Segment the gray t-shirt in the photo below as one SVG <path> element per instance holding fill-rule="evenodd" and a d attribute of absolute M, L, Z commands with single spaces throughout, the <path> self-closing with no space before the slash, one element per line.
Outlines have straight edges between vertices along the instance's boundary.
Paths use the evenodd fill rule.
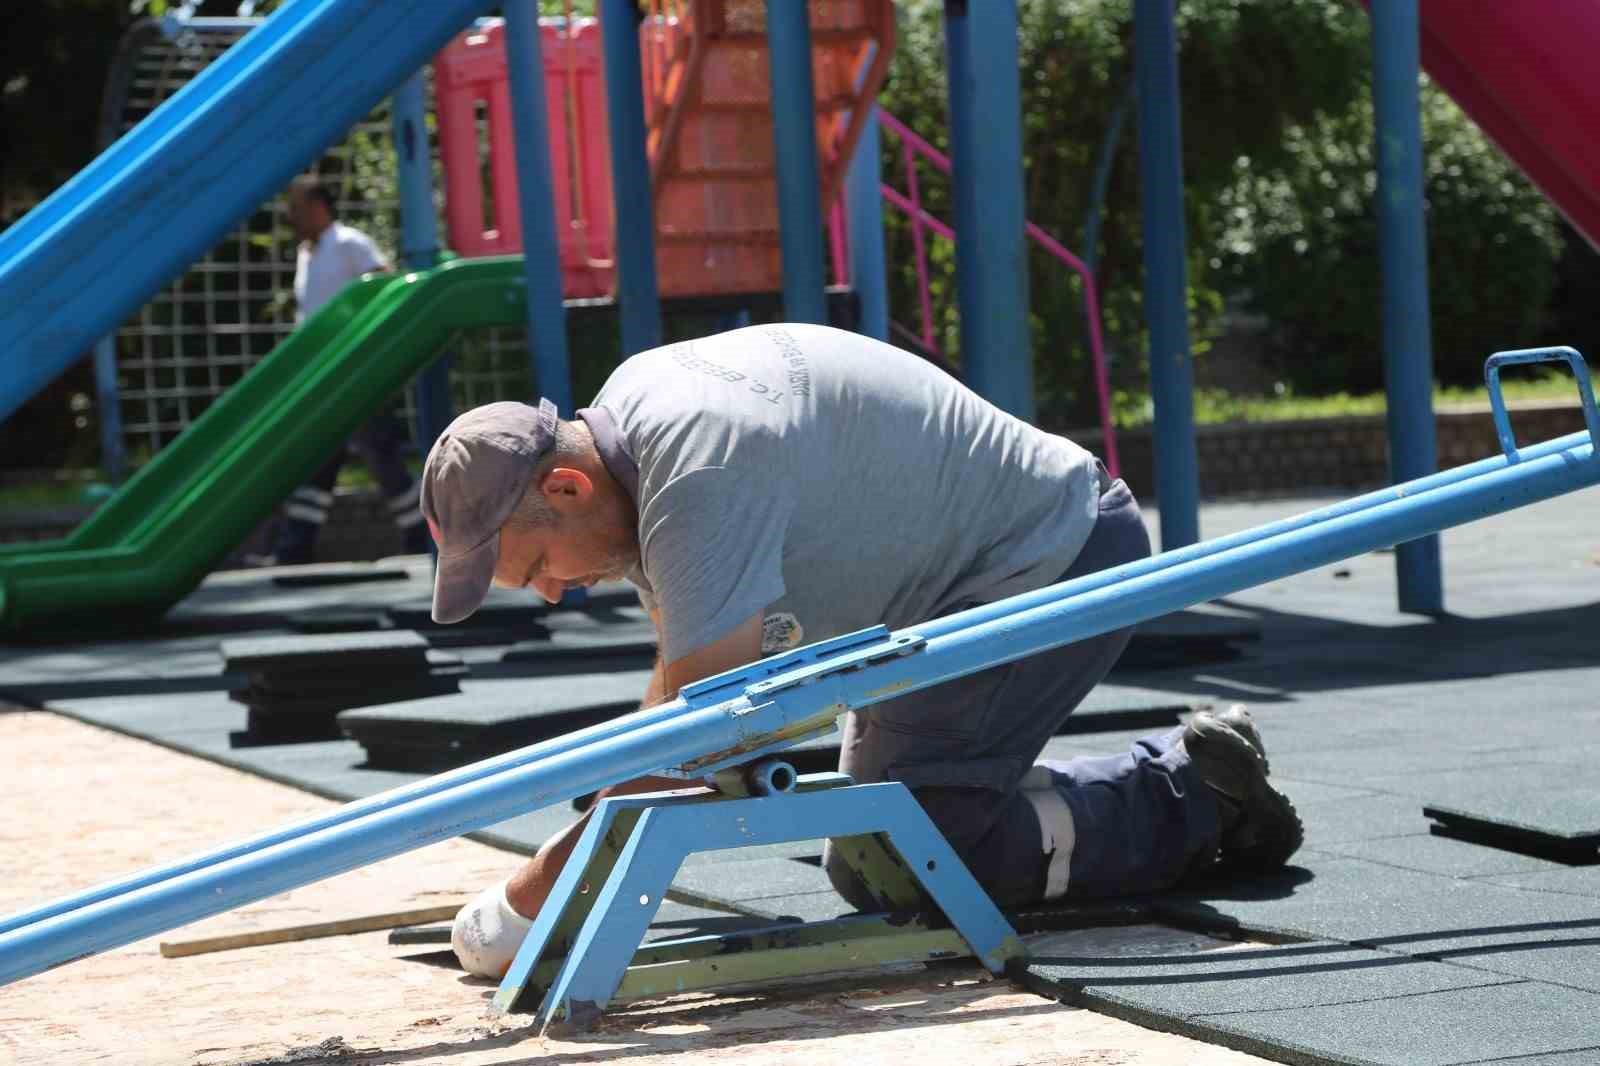
<path fill-rule="evenodd" d="M 994 600 L 1050 584 L 1071 565 L 1094 524 L 1101 487 L 1095 458 L 1083 448 L 1004 413 L 940 370 L 908 352 L 850 332 L 810 324 L 761 325 L 643 352 L 622 363 L 585 413 L 609 467 L 634 494 L 639 513 L 640 566 L 631 576 L 648 608 L 661 611 L 661 654 L 670 662 L 718 640 L 758 611 L 765 619 L 763 651 L 770 653 L 880 623 L 906 627 L 967 602 Z"/>

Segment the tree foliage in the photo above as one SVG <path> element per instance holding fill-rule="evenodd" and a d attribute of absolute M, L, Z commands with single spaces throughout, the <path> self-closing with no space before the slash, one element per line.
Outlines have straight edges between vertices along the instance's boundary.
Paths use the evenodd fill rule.
<path fill-rule="evenodd" d="M 1200 361 L 1234 309 L 1258 312 L 1271 323 L 1282 381 L 1303 391 L 1377 387 L 1380 350 L 1370 87 L 1371 45 L 1367 15 L 1345 0 L 1187 0 L 1178 6 L 1191 332 Z M 1439 376 L 1451 383 L 1475 372 L 1488 349 L 1535 335 L 1561 245 L 1552 210 L 1441 92 L 1424 87 L 1433 316 Z M 1097 156 L 1132 73 L 1132 9 L 1126 0 L 1057 0 L 1021 6 L 1020 58 L 1027 211 L 1030 219 L 1081 253 Z M 1130 113 L 1109 172 L 1098 242 L 1098 272 L 1115 380 L 1137 391 L 1143 387 L 1142 242 L 1135 116 Z M 1081 425 L 1093 419 L 1079 286 L 1054 260 L 1034 252 L 1030 280 L 1036 377 L 1042 414 Z M 900 42 L 885 97 L 886 108 L 947 151 L 942 6 L 939 0 L 900 3 Z M 892 302 L 899 309 L 916 307 L 916 281 L 906 220 L 889 211 Z M 939 342 L 957 350 L 952 250 L 936 242 L 932 288 L 940 311 Z M 922 171 L 923 196 L 934 213 L 950 218 L 949 189 Z M 885 180 L 903 182 L 898 143 L 885 138 Z"/>

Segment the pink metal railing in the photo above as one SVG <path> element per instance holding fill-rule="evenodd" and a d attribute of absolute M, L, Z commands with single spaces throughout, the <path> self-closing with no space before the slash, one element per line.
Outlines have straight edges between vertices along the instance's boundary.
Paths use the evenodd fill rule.
<path fill-rule="evenodd" d="M 955 230 L 923 207 L 917 180 L 916 161 L 919 156 L 948 176 L 952 170 L 949 159 L 911 129 L 880 107 L 878 113 L 882 127 L 900 138 L 907 191 L 903 193 L 886 182 L 881 183 L 884 198 L 909 216 L 918 283 L 921 326 L 920 342 L 930 351 L 941 354 L 935 339 L 924 229 L 953 242 L 956 238 Z M 1112 415 L 1109 381 L 1104 349 L 1097 286 L 1088 265 L 1031 221 L 1026 227 L 1026 235 L 1050 255 L 1076 273 L 1082 282 L 1085 314 L 1102 431 L 1102 458 L 1114 478 L 1120 474 Z M 833 232 L 835 276 L 842 278 L 843 239 L 838 219 L 843 207 L 836 205 Z"/>

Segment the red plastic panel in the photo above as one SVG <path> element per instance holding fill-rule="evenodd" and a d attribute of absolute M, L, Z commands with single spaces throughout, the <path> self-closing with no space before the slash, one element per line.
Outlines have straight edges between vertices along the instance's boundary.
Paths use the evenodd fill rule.
<path fill-rule="evenodd" d="M 1423 67 L 1591 242 L 1600 247 L 1600 84 L 1592 69 L 1600 42 L 1600 4 L 1590 0 L 1555 0 L 1549 3 L 1527 4 L 1494 0 L 1423 0 L 1421 47 Z"/>

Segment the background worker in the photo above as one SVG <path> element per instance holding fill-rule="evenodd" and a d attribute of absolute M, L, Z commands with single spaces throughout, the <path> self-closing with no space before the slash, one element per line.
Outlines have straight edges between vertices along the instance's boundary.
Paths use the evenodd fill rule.
<path fill-rule="evenodd" d="M 879 623 L 897 628 L 1147 556 L 1150 544 L 1132 493 L 1082 447 L 1007 415 L 922 359 L 856 334 L 810 325 L 766 325 L 643 352 L 618 367 L 591 406 L 562 423 L 551 404 L 492 403 L 461 415 L 435 443 L 424 469 L 420 504 L 440 548 L 432 613 L 439 622 L 458 622 L 479 607 L 491 583 L 532 588 L 552 603 L 569 589 L 623 576 L 636 585 L 657 629 L 659 657 L 644 703 L 664 701 L 693 681 L 787 649 Z M 1039 762 L 1044 743 L 1119 657 L 1131 634 L 1122 629 L 885 702 L 847 717 L 839 768 L 860 782 L 896 780 L 906 785 L 991 896 L 1002 905 L 1159 891 L 1219 860 L 1254 869 L 1280 866 L 1301 843 L 1301 826 L 1288 800 L 1269 786 L 1261 743 L 1242 707 L 1142 739 L 1120 756 Z M 581 823 L 549 840 L 520 871 L 461 910 L 454 932 L 455 949 L 470 972 L 503 973 L 576 841 Z M 827 873 L 847 902 L 870 909 L 873 900 L 830 847 Z M 613 794 L 682 786 L 682 782 L 644 779 L 611 790 Z"/>
<path fill-rule="evenodd" d="M 403 553 L 426 553 L 431 547 L 417 503 L 417 486 L 401 459 L 406 437 L 397 419 L 386 412 L 373 416 L 286 500 L 270 554 L 253 558 L 258 565 L 289 565 L 313 562 L 316 542 L 333 503 L 333 487 L 351 449 L 361 457 L 384 496 L 385 506 L 401 535 Z M 352 280 L 366 273 L 389 271 L 389 263 L 368 235 L 339 221 L 333 191 L 313 175 L 295 177 L 286 194 L 288 219 L 300 241 L 294 281 L 297 327 L 310 317 Z"/>

